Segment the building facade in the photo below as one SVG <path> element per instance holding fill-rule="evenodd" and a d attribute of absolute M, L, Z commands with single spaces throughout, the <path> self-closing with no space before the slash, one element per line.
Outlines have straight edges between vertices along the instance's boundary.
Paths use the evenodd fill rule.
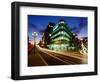
<path fill-rule="evenodd" d="M 53 32 L 51 33 L 51 37 L 50 37 L 51 39 L 51 43 L 47 45 L 49 49 L 57 51 L 63 51 L 70 50 L 70 48 L 75 48 L 71 46 L 73 44 L 71 43 L 70 42 L 71 38 L 73 35 L 73 34 L 70 30 L 68 25 L 66 24 L 64 20 L 60 20 L 53 28 Z"/>
<path fill-rule="evenodd" d="M 49 45 L 51 41 L 51 37 L 50 39 L 51 35 L 52 31 L 53 33 L 53 27 L 56 25 L 54 23 L 50 22 L 47 26 L 47 27 L 44 32 L 42 36 L 41 47 L 48 48 L 47 45 Z"/>

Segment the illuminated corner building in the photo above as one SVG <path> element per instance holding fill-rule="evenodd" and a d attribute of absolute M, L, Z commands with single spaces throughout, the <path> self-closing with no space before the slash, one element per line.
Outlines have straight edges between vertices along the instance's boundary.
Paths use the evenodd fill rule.
<path fill-rule="evenodd" d="M 49 48 L 47 47 L 49 43 L 50 44 L 51 41 L 51 37 L 50 39 L 51 35 L 52 31 L 53 33 L 53 28 L 55 24 L 51 22 L 51 23 L 48 24 L 47 27 L 44 32 L 42 38 L 42 47 Z"/>
<path fill-rule="evenodd" d="M 58 24 L 55 25 L 53 29 L 53 31 L 51 35 L 51 44 L 49 45 L 49 49 L 59 51 L 65 51 L 70 49 L 71 48 L 70 43 L 71 38 L 73 35 L 73 34 L 70 30 L 68 25 L 66 24 L 64 20 L 60 20 L 58 23 Z"/>
<path fill-rule="evenodd" d="M 88 38 L 87 37 L 83 37 L 82 40 L 82 42 L 87 49 L 88 46 Z"/>

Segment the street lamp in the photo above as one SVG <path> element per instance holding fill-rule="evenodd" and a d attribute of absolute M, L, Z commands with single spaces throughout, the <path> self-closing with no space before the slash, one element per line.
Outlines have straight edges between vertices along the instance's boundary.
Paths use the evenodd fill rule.
<path fill-rule="evenodd" d="M 32 35 L 34 39 L 34 46 L 36 43 L 36 38 L 38 35 L 38 33 L 37 32 L 33 32 Z"/>
<path fill-rule="evenodd" d="M 34 49 L 34 54 L 35 56 L 35 52 L 36 44 L 36 38 L 38 35 L 35 31 L 34 33 L 33 31 L 32 36 L 34 39 L 34 46 L 33 51 Z"/>

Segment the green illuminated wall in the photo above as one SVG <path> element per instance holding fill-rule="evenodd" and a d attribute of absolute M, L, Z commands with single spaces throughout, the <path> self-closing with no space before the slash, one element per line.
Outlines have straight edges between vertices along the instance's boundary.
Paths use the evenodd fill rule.
<path fill-rule="evenodd" d="M 56 24 L 53 28 L 53 32 L 51 34 L 51 43 L 52 44 L 48 45 L 49 49 L 58 51 L 62 50 L 60 51 L 64 50 L 68 50 L 70 47 L 70 41 L 73 34 L 70 30 L 68 26 L 65 22 L 64 20 L 61 20 L 57 23 L 59 24 Z"/>

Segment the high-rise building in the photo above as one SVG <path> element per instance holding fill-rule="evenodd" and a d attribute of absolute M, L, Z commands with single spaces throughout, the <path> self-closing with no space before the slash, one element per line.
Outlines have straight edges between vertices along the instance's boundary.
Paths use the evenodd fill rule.
<path fill-rule="evenodd" d="M 52 23 L 49 23 L 43 34 L 42 39 L 42 47 L 49 48 L 47 47 L 49 43 L 50 45 L 51 40 L 50 36 L 51 38 L 51 35 L 52 31 L 53 33 L 53 28 L 55 24 L 51 22 Z"/>
<path fill-rule="evenodd" d="M 51 38 L 50 36 L 51 40 L 51 44 L 48 45 L 49 49 L 59 51 L 64 51 L 65 49 L 65 51 L 70 49 L 71 48 L 75 48 L 70 46 L 72 43 L 70 43 L 71 38 L 73 35 L 73 34 L 70 30 L 68 25 L 66 24 L 64 20 L 60 20 L 53 28 L 53 32 L 51 34 Z"/>

